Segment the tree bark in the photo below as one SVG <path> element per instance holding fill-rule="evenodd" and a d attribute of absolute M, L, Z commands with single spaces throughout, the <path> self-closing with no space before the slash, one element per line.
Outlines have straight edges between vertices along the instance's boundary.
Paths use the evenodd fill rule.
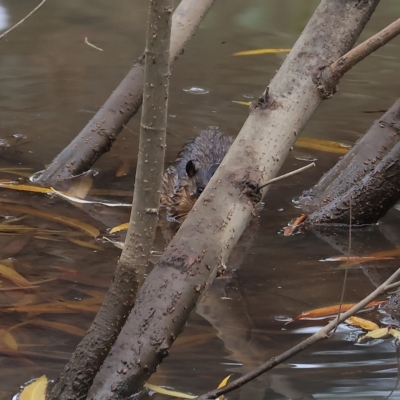
<path fill-rule="evenodd" d="M 150 4 L 145 55 L 145 74 L 144 97 L 140 134 L 138 165 L 129 227 L 124 246 L 113 281 L 98 313 L 87 333 L 79 345 L 50 394 L 50 399 L 85 398 L 93 380 L 111 346 L 114 342 L 135 300 L 137 292 L 143 281 L 144 274 L 147 267 L 156 232 L 160 198 L 166 141 L 167 107 L 170 71 L 169 66 L 172 4 L 172 0 L 151 0 Z"/>
<path fill-rule="evenodd" d="M 326 173 L 314 187 L 309 190 L 304 192 L 299 201 L 301 206 L 308 212 L 315 211 L 326 206 L 329 202 L 335 198 L 343 195 L 351 188 L 356 185 L 368 174 L 374 171 L 377 167 L 380 161 L 393 149 L 400 140 L 400 97 L 387 112 L 379 119 L 374 123 L 368 131 L 353 147 L 331 170 Z M 355 202 L 352 207 L 359 206 Z"/>
<path fill-rule="evenodd" d="M 135 62 L 131 70 L 97 113 L 67 147 L 63 149 L 35 181 L 43 186 L 57 186 L 58 182 L 68 180 L 89 170 L 102 154 L 110 150 L 113 143 L 123 128 L 137 112 L 142 104 L 144 76 L 144 56 L 140 56 Z M 215 0 L 182 0 L 174 13 L 172 20 L 170 59 L 171 63 L 183 53 L 184 47 L 193 35 Z"/>
<path fill-rule="evenodd" d="M 139 390 L 167 354 L 169 348 L 183 328 L 190 313 L 215 276 L 219 265 L 223 265 L 251 217 L 255 207 L 266 192 L 266 187 L 259 196 L 256 188 L 275 176 L 299 134 L 322 100 L 315 79 L 321 66 L 330 64 L 348 51 L 353 45 L 378 4 L 378 0 L 361 1 L 351 0 L 323 0 L 270 85 L 254 106 L 248 118 L 230 150 L 178 232 L 140 290 L 136 304 L 89 392 L 89 398 L 98 400 L 120 399 Z"/>
<path fill-rule="evenodd" d="M 400 99 L 398 99 L 382 118 L 374 122 L 370 129 L 340 161 L 311 189 L 303 193 L 300 202 L 304 210 L 311 213 L 306 221 L 306 225 L 311 226 L 321 224 L 347 224 L 360 225 L 377 223 L 400 198 L 400 190 L 398 184 L 400 177 Z"/>

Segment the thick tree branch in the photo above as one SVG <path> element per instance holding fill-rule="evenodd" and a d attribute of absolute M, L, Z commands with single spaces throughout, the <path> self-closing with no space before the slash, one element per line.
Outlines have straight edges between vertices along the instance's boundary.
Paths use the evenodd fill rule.
<path fill-rule="evenodd" d="M 110 150 L 112 144 L 124 127 L 137 112 L 142 104 L 144 73 L 144 59 L 141 55 L 130 71 L 96 114 L 67 147 L 63 149 L 40 176 L 37 180 L 38 183 L 47 186 L 57 186 L 58 183 L 88 171 L 101 155 Z M 173 15 L 172 24 L 170 59 L 171 63 L 183 53 L 184 47 L 188 41 L 193 35 L 215 0 L 182 0 Z"/>

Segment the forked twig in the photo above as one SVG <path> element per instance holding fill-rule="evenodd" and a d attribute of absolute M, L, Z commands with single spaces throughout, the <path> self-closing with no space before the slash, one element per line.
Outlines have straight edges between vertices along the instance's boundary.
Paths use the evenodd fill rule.
<path fill-rule="evenodd" d="M 10 28 L 6 31 L 1 34 L 0 36 L 0 40 L 2 39 L 21 24 L 33 14 L 41 7 L 42 7 L 47 0 L 42 0 L 40 4 L 38 5 L 22 19 L 17 23 L 15 24 Z"/>

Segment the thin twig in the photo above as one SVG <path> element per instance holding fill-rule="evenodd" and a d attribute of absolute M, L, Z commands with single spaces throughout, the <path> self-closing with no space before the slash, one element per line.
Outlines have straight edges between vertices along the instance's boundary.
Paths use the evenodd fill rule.
<path fill-rule="evenodd" d="M 330 66 L 332 74 L 341 77 L 355 65 L 361 61 L 373 52 L 383 46 L 395 37 L 400 34 L 400 18 L 399 18 L 382 30 L 357 46 L 341 57 Z"/>
<path fill-rule="evenodd" d="M 362 309 L 377 297 L 385 292 L 387 288 L 393 286 L 391 283 L 400 277 L 400 268 L 390 276 L 386 281 L 366 297 L 346 312 L 341 314 L 335 318 L 328 324 L 317 332 L 285 352 L 271 359 L 259 367 L 242 376 L 242 377 L 233 381 L 226 386 L 209 392 L 196 398 L 196 400 L 200 400 L 215 399 L 220 396 L 241 387 L 245 384 L 297 354 L 318 341 L 326 338 L 330 331 L 332 331 L 338 323 L 342 322 Z M 396 284 L 400 284 L 400 282 L 396 282 Z"/>
<path fill-rule="evenodd" d="M 47 0 L 42 0 L 40 4 L 37 6 L 21 20 L 6 31 L 1 34 L 0 36 L 0 40 L 4 38 L 7 35 L 13 30 L 21 24 L 33 14 L 41 7 L 42 7 Z"/>
<path fill-rule="evenodd" d="M 295 170 L 288 173 L 272 179 L 268 181 L 264 184 L 258 187 L 257 190 L 258 191 L 270 184 L 271 184 L 278 181 L 292 176 L 302 172 L 307 169 L 316 165 L 314 162 L 305 166 Z"/>

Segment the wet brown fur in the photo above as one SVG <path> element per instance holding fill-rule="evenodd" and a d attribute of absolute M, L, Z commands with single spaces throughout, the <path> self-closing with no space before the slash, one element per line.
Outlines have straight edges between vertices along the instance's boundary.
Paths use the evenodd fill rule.
<path fill-rule="evenodd" d="M 198 136 L 192 139 L 185 144 L 172 164 L 166 170 L 163 175 L 163 181 L 161 197 L 161 205 L 166 209 L 167 219 L 182 222 L 209 181 L 230 147 L 234 139 L 222 133 L 214 128 L 210 128 L 201 132 Z"/>

